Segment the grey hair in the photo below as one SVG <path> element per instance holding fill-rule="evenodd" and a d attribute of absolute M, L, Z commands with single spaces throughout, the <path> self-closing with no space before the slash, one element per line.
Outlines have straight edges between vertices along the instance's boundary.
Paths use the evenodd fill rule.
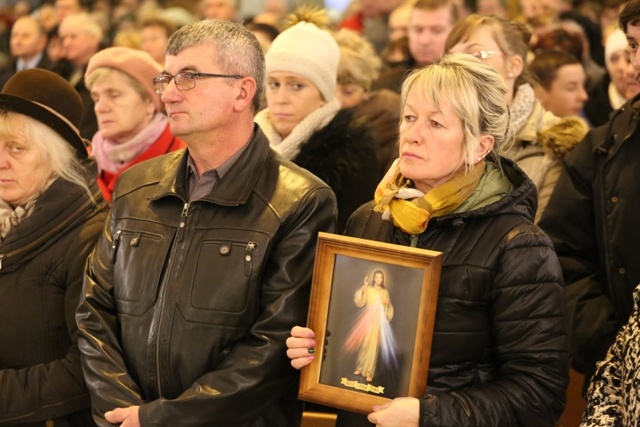
<path fill-rule="evenodd" d="M 499 165 L 499 156 L 503 148 L 511 143 L 514 134 L 509 129 L 509 113 L 506 99 L 507 89 L 503 78 L 493 67 L 468 54 L 447 54 L 434 64 L 409 74 L 402 87 L 401 100 L 402 109 L 406 105 L 408 94 L 414 89 L 420 91 L 425 100 L 437 108 L 443 103 L 449 105 L 463 122 L 464 142 L 463 152 L 465 165 L 469 166 L 470 159 L 474 159 L 481 135 L 493 135 L 494 144 L 491 154 Z"/>
<path fill-rule="evenodd" d="M 83 32 L 92 36 L 99 41 L 103 38 L 104 34 L 100 26 L 96 21 L 96 20 L 86 13 L 81 13 L 77 14 L 70 15 L 64 18 L 59 27 L 59 30 L 68 26 L 78 26 Z"/>
<path fill-rule="evenodd" d="M 166 54 L 175 56 L 183 50 L 191 47 L 210 43 L 215 45 L 215 60 L 221 68 L 221 72 L 227 74 L 237 74 L 247 77 L 252 77 L 256 83 L 256 92 L 252 101 L 254 112 L 259 110 L 265 83 L 265 63 L 263 51 L 254 34 L 240 24 L 222 20 L 201 20 L 182 27 L 171 36 L 167 45 Z"/>
<path fill-rule="evenodd" d="M 14 136 L 16 133 L 16 128 L 21 127 L 27 140 L 33 143 L 36 148 L 40 151 L 50 164 L 55 175 L 78 186 L 88 194 L 91 199 L 93 199 L 92 194 L 87 181 L 87 174 L 80 159 L 76 157 L 75 151 L 71 145 L 61 136 L 55 131 L 44 124 L 28 116 L 10 111 L 0 111 L 0 137 Z"/>

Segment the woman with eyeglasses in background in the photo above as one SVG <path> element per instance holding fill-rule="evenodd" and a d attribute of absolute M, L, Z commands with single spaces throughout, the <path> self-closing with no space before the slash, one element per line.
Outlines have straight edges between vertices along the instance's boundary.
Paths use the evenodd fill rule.
<path fill-rule="evenodd" d="M 98 182 L 105 198 L 110 202 L 117 178 L 127 168 L 148 159 L 186 147 L 184 142 L 171 134 L 160 96 L 154 90 L 154 78 L 161 74 L 162 68 L 148 53 L 124 47 L 112 47 L 98 52 L 90 59 L 85 76 L 86 85 L 95 103 L 94 107 L 99 129 L 92 139 L 91 152 L 98 166 Z M 188 86 L 181 89 L 188 90 Z"/>
<path fill-rule="evenodd" d="M 532 35 L 524 25 L 494 16 L 470 15 L 454 26 L 447 39 L 445 46 L 445 52 L 471 54 L 492 66 L 501 74 L 507 85 L 507 100 L 510 116 L 510 131 L 516 135 L 513 145 L 505 149 L 502 155 L 515 161 L 534 182 L 538 191 L 538 205 L 535 221 L 537 223 L 549 199 L 559 175 L 562 159 L 584 136 L 589 129 L 585 121 L 577 117 L 558 118 L 546 110 L 536 98 L 533 87 L 533 81 L 527 69 L 527 58 L 530 51 L 528 44 Z"/>

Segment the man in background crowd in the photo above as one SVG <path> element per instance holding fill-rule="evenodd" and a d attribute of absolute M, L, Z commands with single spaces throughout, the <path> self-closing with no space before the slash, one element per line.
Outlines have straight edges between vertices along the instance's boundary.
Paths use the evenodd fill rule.
<path fill-rule="evenodd" d="M 47 42 L 47 37 L 36 19 L 30 16 L 23 16 L 16 21 L 12 27 L 10 41 L 10 52 L 12 58 L 6 66 L 0 70 L 0 88 L 2 88 L 8 79 L 14 74 L 19 71 L 34 68 L 41 68 L 50 69 L 52 64 L 46 54 L 45 50 Z"/>

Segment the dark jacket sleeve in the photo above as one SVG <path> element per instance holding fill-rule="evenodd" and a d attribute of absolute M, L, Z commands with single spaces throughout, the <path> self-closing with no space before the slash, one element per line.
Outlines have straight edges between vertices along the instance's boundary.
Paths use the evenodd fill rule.
<path fill-rule="evenodd" d="M 111 426 L 104 419 L 104 413 L 115 408 L 141 405 L 143 402 L 139 388 L 128 372 L 124 355 L 119 343 L 119 327 L 114 296 L 112 267 L 111 262 L 111 250 L 114 240 L 111 231 L 111 214 L 109 214 L 101 237 L 96 247 L 87 260 L 82 291 L 76 319 L 81 334 L 79 340 L 83 355 L 83 371 L 88 384 L 95 384 L 92 388 L 92 411 L 97 424 L 103 426 Z"/>
<path fill-rule="evenodd" d="M 540 227 L 550 236 L 560 261 L 564 277 L 567 298 L 570 342 L 572 363 L 577 370 L 588 375 L 593 372 L 596 362 L 604 357 L 608 348 L 613 342 L 620 325 L 615 316 L 612 304 L 606 292 L 606 272 L 600 270 L 598 241 L 594 205 L 594 191 L 593 186 L 595 171 L 593 148 L 594 141 L 605 140 L 604 127 L 590 132 L 565 160 L 558 182 L 540 223 Z"/>
<path fill-rule="evenodd" d="M 58 251 L 55 268 L 43 275 L 43 279 L 51 282 L 49 286 L 59 286 L 60 292 L 64 292 L 64 313 L 68 336 L 72 344 L 64 356 L 50 362 L 32 366 L 24 369 L 0 369 L 0 425 L 15 425 L 64 417 L 89 407 L 90 402 L 81 369 L 80 354 L 77 343 L 78 333 L 75 321 L 75 314 L 81 292 L 84 262 L 94 245 L 102 227 L 104 215 L 99 214 L 94 216 L 59 242 Z"/>
<path fill-rule="evenodd" d="M 476 426 L 510 427 L 519 426 L 552 426 L 559 418 L 564 408 L 568 381 L 568 355 L 565 319 L 565 307 L 560 266 L 549 239 L 535 225 L 523 223 L 508 233 L 499 258 L 498 269 L 494 275 L 488 297 L 489 310 L 492 314 L 489 325 L 493 342 L 494 353 L 496 370 L 494 380 L 449 392 L 429 391 L 421 401 L 421 426 Z"/>

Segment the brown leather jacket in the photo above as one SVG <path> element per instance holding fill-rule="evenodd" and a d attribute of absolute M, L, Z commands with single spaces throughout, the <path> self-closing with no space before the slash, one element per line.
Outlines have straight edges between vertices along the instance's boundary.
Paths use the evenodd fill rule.
<path fill-rule="evenodd" d="M 300 419 L 296 406 L 297 378 L 286 357 L 285 341 L 292 326 L 305 323 L 307 310 L 317 231 L 333 231 L 336 219 L 336 200 L 331 190 L 312 174 L 282 159 L 272 150 L 258 126 L 252 142 L 207 197 L 186 203 L 187 151 L 167 154 L 126 170 L 117 183 L 111 212 L 103 235 L 88 262 L 84 293 L 77 316 L 85 376 L 92 395 L 94 417 L 100 425 L 107 426 L 103 413 L 114 408 L 140 405 L 141 426 L 294 426 Z"/>

